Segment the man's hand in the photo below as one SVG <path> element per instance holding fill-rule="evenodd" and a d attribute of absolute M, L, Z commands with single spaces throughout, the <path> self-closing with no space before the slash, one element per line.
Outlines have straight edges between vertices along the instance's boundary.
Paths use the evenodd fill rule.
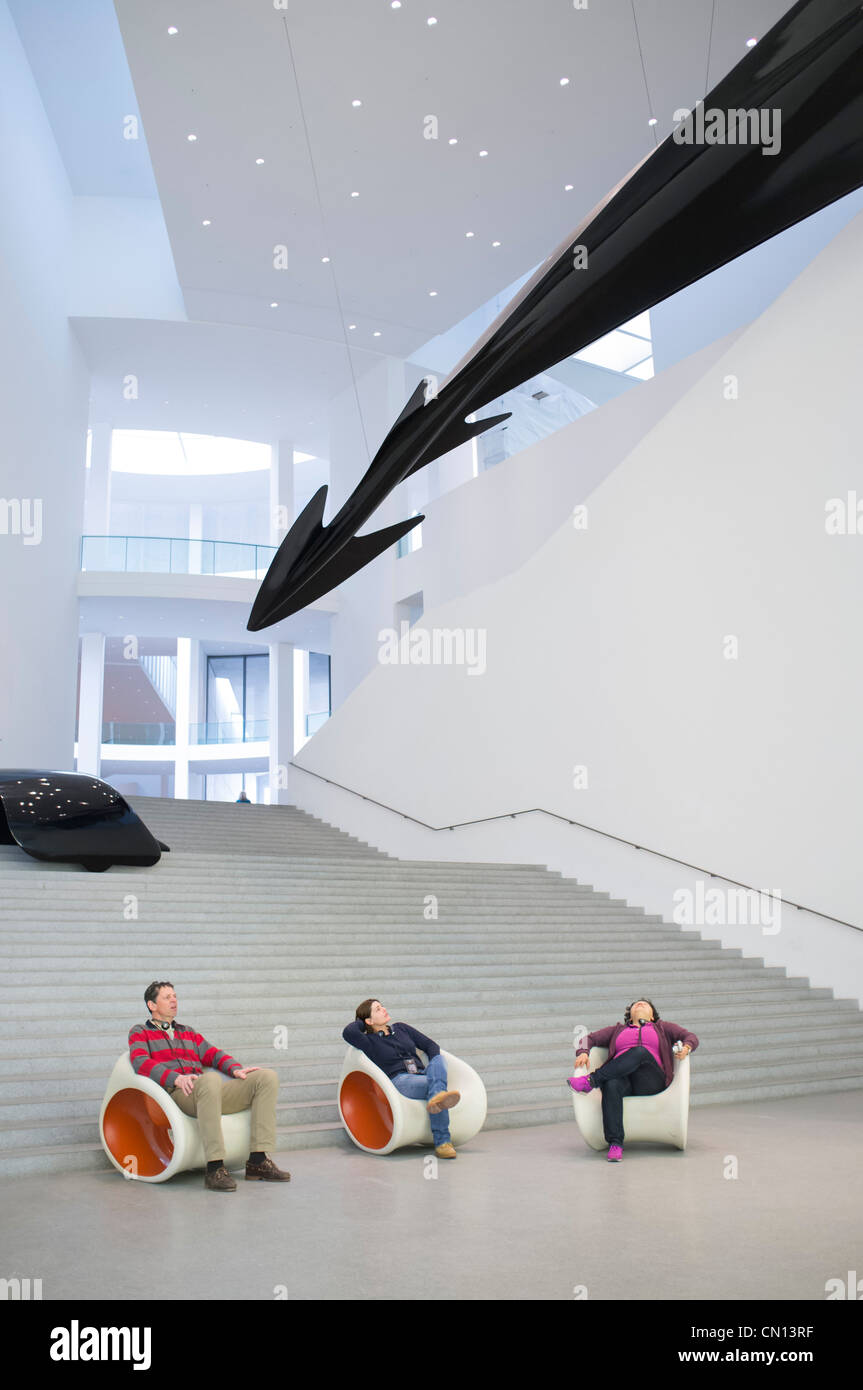
<path fill-rule="evenodd" d="M 576 1055 L 575 1064 L 576 1067 L 585 1066 L 589 1066 L 589 1054 L 585 1052 L 582 1052 Z"/>
<path fill-rule="evenodd" d="M 250 1073 L 262 1068 L 255 1066 L 249 1066 L 247 1067 L 239 1067 L 234 1070 L 232 1074 L 232 1078 L 241 1080 L 245 1080 Z"/>
<path fill-rule="evenodd" d="M 676 1054 L 679 1059 L 682 1059 L 690 1053 L 691 1049 L 690 1045 L 684 1044 Z"/>
<path fill-rule="evenodd" d="M 196 1074 L 179 1074 L 176 1085 L 186 1096 L 190 1095 L 194 1086 L 197 1076 Z"/>

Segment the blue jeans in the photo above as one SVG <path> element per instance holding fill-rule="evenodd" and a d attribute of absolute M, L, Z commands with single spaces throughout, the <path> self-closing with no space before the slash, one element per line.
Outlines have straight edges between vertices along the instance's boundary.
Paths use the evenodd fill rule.
<path fill-rule="evenodd" d="M 425 1072 L 421 1073 L 401 1072 L 390 1078 L 393 1084 L 400 1093 L 408 1098 L 427 1101 L 440 1092 L 447 1089 L 447 1078 L 446 1065 L 443 1056 L 439 1054 L 430 1060 Z M 429 1116 L 433 1139 L 436 1148 L 450 1141 L 450 1131 L 446 1110 Z"/>

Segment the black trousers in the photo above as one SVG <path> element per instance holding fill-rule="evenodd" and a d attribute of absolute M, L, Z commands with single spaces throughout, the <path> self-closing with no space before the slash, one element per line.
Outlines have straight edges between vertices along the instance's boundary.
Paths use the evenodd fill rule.
<path fill-rule="evenodd" d="M 644 1046 L 636 1046 L 614 1057 L 595 1070 L 590 1077 L 592 1087 L 601 1087 L 603 1123 L 605 1139 L 608 1144 L 622 1145 L 624 1140 L 623 1117 L 623 1098 L 629 1095 L 654 1095 L 667 1088 L 664 1073 L 649 1050 Z"/>

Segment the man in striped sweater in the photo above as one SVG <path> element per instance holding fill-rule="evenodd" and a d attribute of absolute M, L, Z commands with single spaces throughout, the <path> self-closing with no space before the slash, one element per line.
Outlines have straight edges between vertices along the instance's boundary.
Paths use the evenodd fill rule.
<path fill-rule="evenodd" d="M 245 1067 L 190 1028 L 176 1023 L 177 997 L 170 981 L 154 981 L 144 993 L 150 1017 L 147 1023 L 129 1029 L 130 1062 L 136 1072 L 165 1087 L 184 1114 L 197 1117 L 207 1163 L 204 1186 L 213 1191 L 235 1191 L 237 1184 L 225 1167 L 221 1114 L 235 1113 L 251 1107 L 251 1150 L 245 1171 L 246 1180 L 289 1181 L 290 1173 L 279 1169 L 265 1151 L 275 1147 L 276 1135 L 275 1119 L 278 1077 L 273 1069 Z M 219 1072 L 232 1079 L 224 1081 Z"/>

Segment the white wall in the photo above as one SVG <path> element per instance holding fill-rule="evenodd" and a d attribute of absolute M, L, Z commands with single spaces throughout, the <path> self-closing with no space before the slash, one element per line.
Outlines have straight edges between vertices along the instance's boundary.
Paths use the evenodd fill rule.
<path fill-rule="evenodd" d="M 0 147 L 0 417 L 0 495 L 7 503 L 0 511 L 0 655 L 0 765 L 69 768 L 73 765 L 78 626 L 76 586 L 83 501 L 89 377 L 80 350 L 67 320 L 66 264 L 72 197 L 45 113 L 5 0 L 0 0 L 0 128 L 7 133 Z M 8 502 L 29 504 L 34 522 L 39 504 L 42 512 L 40 543 L 26 543 L 24 534 L 9 534 Z"/>
<path fill-rule="evenodd" d="M 426 612 L 421 627 L 476 629 L 487 634 L 486 674 L 451 665 L 378 666 L 299 755 L 299 763 L 435 826 L 539 806 L 853 924 L 863 924 L 860 793 L 863 662 L 859 637 L 863 536 L 825 534 L 825 503 L 859 486 L 859 363 L 863 355 L 863 322 L 850 308 L 863 298 L 863 217 L 857 217 L 591 492 L 587 531 L 565 522 L 518 571 Z M 862 935 L 840 927 L 838 954 L 825 963 L 826 927 L 792 928 L 787 924 L 770 942 L 816 982 L 820 971 L 840 993 L 859 964 Z M 597 887 L 621 893 L 617 866 L 590 873 Z M 575 790 L 573 768 L 586 765 L 589 786 Z M 739 644 L 738 660 L 724 658 L 729 637 Z M 727 399 L 728 376 L 738 380 L 738 399 Z M 562 432 L 574 437 L 600 411 Z M 559 447 L 560 435 L 528 452 Z"/>
<path fill-rule="evenodd" d="M 79 195 L 73 199 L 68 244 L 69 278 L 68 312 L 74 316 L 152 319 L 185 321 L 187 317 L 159 199 L 135 197 L 95 197 Z"/>

